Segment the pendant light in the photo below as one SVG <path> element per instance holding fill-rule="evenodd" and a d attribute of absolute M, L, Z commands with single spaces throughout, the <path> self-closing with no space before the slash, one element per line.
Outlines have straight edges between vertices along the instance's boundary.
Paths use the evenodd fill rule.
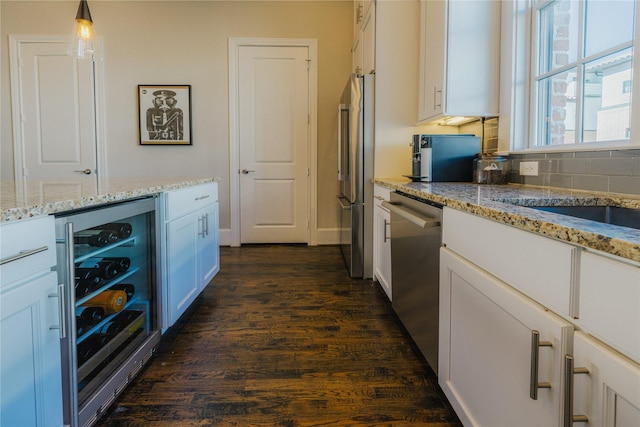
<path fill-rule="evenodd" d="M 99 43 L 93 27 L 93 23 L 89 9 L 88 4 L 86 0 L 81 0 L 78 9 L 75 21 L 74 29 L 72 35 L 68 51 L 68 54 L 77 58 L 94 60 L 99 59 Z"/>

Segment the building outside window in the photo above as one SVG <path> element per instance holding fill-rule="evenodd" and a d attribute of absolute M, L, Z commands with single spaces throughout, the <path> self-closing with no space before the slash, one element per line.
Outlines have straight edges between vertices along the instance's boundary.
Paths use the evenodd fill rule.
<path fill-rule="evenodd" d="M 548 1 L 536 0 L 533 11 L 533 32 L 531 101 L 532 123 L 532 146 L 555 146 L 581 143 L 628 140 L 630 136 L 630 120 L 632 116 L 633 57 L 635 30 L 636 0 L 560 0 Z"/>

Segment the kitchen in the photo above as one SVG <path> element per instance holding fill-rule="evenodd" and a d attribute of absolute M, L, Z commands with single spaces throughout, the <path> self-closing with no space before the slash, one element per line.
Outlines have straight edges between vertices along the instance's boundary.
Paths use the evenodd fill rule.
<path fill-rule="evenodd" d="M 228 55 L 228 37 L 312 37 L 318 40 L 318 92 L 317 123 L 317 212 L 316 241 L 319 245 L 336 243 L 338 234 L 334 201 L 337 190 L 335 141 L 337 132 L 335 108 L 352 65 L 352 51 L 354 6 L 349 2 L 155 2 L 151 8 L 148 2 L 91 2 L 91 9 L 98 32 L 105 37 L 106 134 L 103 151 L 108 177 L 141 177 L 162 175 L 158 171 L 171 171 L 172 176 L 214 175 L 222 177 L 220 192 L 220 238 L 223 245 L 233 243 L 232 193 L 230 183 L 225 181 L 236 168 L 229 165 Z M 187 83 L 193 85 L 193 147 L 145 147 L 137 144 L 135 86 L 153 83 Z M 3 2 L 1 11 L 3 44 L 2 57 L 2 180 L 13 180 L 12 128 L 9 84 L 7 34 L 68 34 L 70 16 L 75 14 L 76 2 L 58 2 Z M 411 86 L 403 102 L 387 104 L 387 113 L 410 114 L 412 119 L 391 117 L 387 130 L 381 122 L 381 136 L 388 135 L 377 139 L 376 178 L 406 174 L 410 171 L 410 135 L 417 133 L 453 133 L 458 129 L 438 126 L 414 127 L 415 107 L 418 101 L 416 86 Z M 410 14 L 408 20 L 385 27 L 384 12 L 385 2 L 381 2 L 376 24 L 376 76 L 382 80 L 386 65 L 396 75 L 404 75 L 398 81 L 418 81 L 418 67 L 406 67 L 406 61 L 417 61 L 419 14 Z M 400 25 L 405 31 L 411 24 L 416 36 L 407 31 L 401 41 L 409 54 L 394 46 L 385 48 L 384 44 Z M 382 60 L 385 54 L 405 55 L 398 62 Z M 401 123 L 403 137 L 396 136 L 393 119 Z M 530 178 L 532 184 L 548 175 Z M 37 15 L 48 19 L 34 18 L 34 7 L 39 9 Z M 615 192 L 638 194 L 632 191 L 611 190 Z M 177 155 L 182 157 L 180 162 L 174 162 Z"/>

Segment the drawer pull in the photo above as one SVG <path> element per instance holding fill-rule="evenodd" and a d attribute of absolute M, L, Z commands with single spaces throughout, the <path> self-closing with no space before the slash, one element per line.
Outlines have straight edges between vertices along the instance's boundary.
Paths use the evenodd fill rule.
<path fill-rule="evenodd" d="M 1 265 L 27 257 L 44 251 L 48 250 L 48 246 L 43 246 L 38 248 L 30 250 L 25 250 L 21 251 L 17 254 L 0 260 L 0 265 Z"/>
<path fill-rule="evenodd" d="M 196 196 L 195 201 L 203 200 L 206 199 L 210 197 L 210 195 L 205 195 L 197 197 Z"/>
<path fill-rule="evenodd" d="M 573 357 L 565 354 L 564 369 L 565 382 L 564 399 L 563 427 L 571 427 L 573 423 L 580 422 L 588 422 L 588 418 L 584 415 L 573 415 L 573 376 L 576 374 L 589 374 L 589 369 L 582 367 L 574 368 L 574 361 Z"/>
<path fill-rule="evenodd" d="M 539 354 L 539 347 L 551 347 L 553 344 L 549 341 L 540 341 L 539 336 L 539 331 L 536 330 L 532 330 L 531 343 L 531 361 L 530 384 L 530 398 L 533 400 L 537 400 L 539 388 L 551 388 L 551 384 L 548 382 L 538 382 Z"/>

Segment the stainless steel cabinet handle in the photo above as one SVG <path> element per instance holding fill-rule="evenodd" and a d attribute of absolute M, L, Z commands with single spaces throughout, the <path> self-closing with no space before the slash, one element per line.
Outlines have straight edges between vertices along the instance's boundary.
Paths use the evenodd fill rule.
<path fill-rule="evenodd" d="M 536 330 L 532 330 L 531 343 L 531 360 L 530 383 L 530 399 L 537 400 L 539 388 L 551 388 L 551 384 L 548 382 L 538 382 L 539 354 L 539 347 L 551 347 L 552 343 L 549 341 L 540 341 L 539 336 L 539 331 Z"/>
<path fill-rule="evenodd" d="M 241 171 L 241 173 L 246 175 L 247 174 L 255 172 L 255 170 L 248 170 L 243 168 Z"/>
<path fill-rule="evenodd" d="M 90 175 L 92 172 L 92 170 L 88 168 L 87 169 L 81 170 L 76 170 L 73 172 L 83 173 L 81 174 Z"/>
<path fill-rule="evenodd" d="M 65 284 L 58 284 L 58 294 L 49 294 L 49 298 L 58 298 L 58 304 L 59 310 L 58 314 L 59 318 L 59 325 L 54 325 L 50 326 L 49 330 L 60 329 L 60 339 L 66 338 L 66 316 L 65 309 L 66 311 L 65 296 Z"/>
<path fill-rule="evenodd" d="M 205 231 L 205 235 L 208 236 L 209 234 L 209 216 L 207 212 L 204 217 Z"/>
<path fill-rule="evenodd" d="M 203 215 L 198 218 L 199 227 L 198 236 L 201 236 L 203 239 L 205 236 L 205 216 Z"/>
<path fill-rule="evenodd" d="M 383 238 L 383 242 L 386 243 L 389 239 L 389 237 L 387 233 L 387 227 L 390 226 L 390 222 L 385 219 L 384 220 L 384 225 Z"/>
<path fill-rule="evenodd" d="M 573 378 L 574 374 L 589 374 L 589 369 L 582 367 L 574 368 L 574 360 L 572 356 L 567 354 L 564 361 L 564 374 L 565 378 L 564 401 L 563 427 L 571 427 L 574 422 L 588 422 L 588 418 L 584 415 L 573 415 Z"/>
<path fill-rule="evenodd" d="M 440 99 L 440 103 L 437 103 L 436 97 L 437 99 L 437 94 L 440 93 L 440 98 L 442 98 L 442 90 L 438 90 L 436 86 L 434 86 L 433 98 L 433 102 L 434 110 L 442 106 L 442 102 Z"/>
<path fill-rule="evenodd" d="M 425 217 L 413 211 L 386 201 L 382 201 L 382 206 L 388 209 L 392 213 L 396 214 L 405 219 L 418 226 L 422 228 L 437 227 L 441 225 L 440 220 L 435 218 Z"/>
<path fill-rule="evenodd" d="M 0 260 L 0 265 L 2 265 L 8 263 L 27 257 L 47 250 L 49 246 L 43 246 L 38 248 L 30 250 L 23 250 L 18 253 L 18 254 L 7 257 Z"/>
<path fill-rule="evenodd" d="M 197 197 L 193 200 L 197 201 L 206 199 L 210 197 L 210 195 L 204 195 L 202 196 Z"/>

